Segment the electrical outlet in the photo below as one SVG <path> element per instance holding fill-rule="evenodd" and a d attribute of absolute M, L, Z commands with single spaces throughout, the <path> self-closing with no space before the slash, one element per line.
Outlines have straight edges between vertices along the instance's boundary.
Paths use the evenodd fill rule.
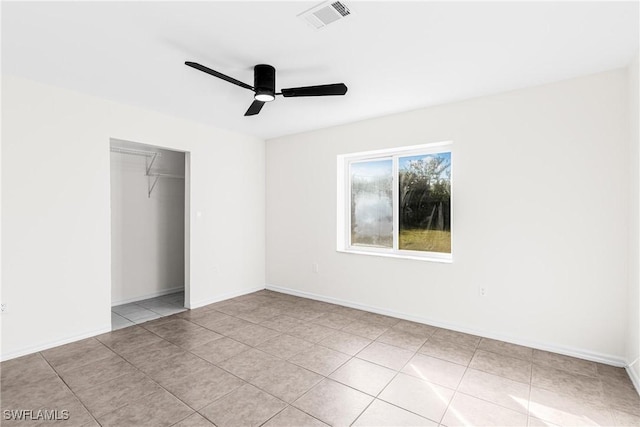
<path fill-rule="evenodd" d="M 7 305 L 5 303 L 1 303 L 3 304 L 0 304 L 0 310 L 2 313 L 6 312 L 7 308 Z"/>
<path fill-rule="evenodd" d="M 479 286 L 481 287 L 478 287 L 478 292 L 479 296 L 483 297 L 486 296 L 487 292 L 487 288 L 483 286 Z"/>
<path fill-rule="evenodd" d="M 319 267 L 318 263 L 313 263 L 312 266 L 312 271 L 317 274 L 319 271 Z"/>

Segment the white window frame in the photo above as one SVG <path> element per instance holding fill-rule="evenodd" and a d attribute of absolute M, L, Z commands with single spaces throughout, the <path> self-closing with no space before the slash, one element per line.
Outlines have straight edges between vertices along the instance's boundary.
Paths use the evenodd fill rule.
<path fill-rule="evenodd" d="M 337 251 L 347 253 L 389 257 L 448 263 L 453 263 L 454 222 L 453 207 L 453 160 L 454 156 L 452 140 L 404 147 L 338 155 L 337 162 Z M 399 249 L 399 205 L 398 166 L 400 157 L 432 154 L 450 151 L 451 155 L 451 247 L 451 253 L 430 252 Z M 351 245 L 351 182 L 350 165 L 357 162 L 382 160 L 387 159 L 392 160 L 393 240 L 393 248 L 385 248 Z"/>

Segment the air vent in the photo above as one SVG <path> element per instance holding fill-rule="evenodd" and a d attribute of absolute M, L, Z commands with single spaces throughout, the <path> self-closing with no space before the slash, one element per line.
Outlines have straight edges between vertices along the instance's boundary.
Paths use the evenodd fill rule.
<path fill-rule="evenodd" d="M 337 1 L 335 2 L 324 2 L 302 13 L 297 16 L 304 20 L 313 27 L 317 29 L 320 29 L 349 15 L 350 11 L 344 3 Z"/>

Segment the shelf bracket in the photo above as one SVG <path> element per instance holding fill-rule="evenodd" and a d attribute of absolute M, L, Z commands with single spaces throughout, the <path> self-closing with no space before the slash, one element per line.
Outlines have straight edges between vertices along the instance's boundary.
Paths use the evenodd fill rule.
<path fill-rule="evenodd" d="M 149 154 L 152 154 L 151 160 L 146 168 L 146 175 L 149 176 L 154 163 L 159 153 L 155 152 Z M 145 162 L 147 162 L 149 157 L 145 157 Z"/>
<path fill-rule="evenodd" d="M 148 180 L 149 189 L 148 190 L 148 198 L 150 198 L 153 191 L 160 177 L 160 175 L 154 174 L 156 175 L 147 174 Z M 153 184 L 151 184 L 152 177 L 153 178 Z"/>
<path fill-rule="evenodd" d="M 111 146 L 111 151 L 117 153 L 141 156 L 145 156 L 145 174 L 148 179 L 148 198 L 150 198 L 153 191 L 161 177 L 169 178 L 184 179 L 184 176 L 165 173 L 152 173 L 153 166 L 157 158 L 162 156 L 161 152 L 145 151 Z"/>

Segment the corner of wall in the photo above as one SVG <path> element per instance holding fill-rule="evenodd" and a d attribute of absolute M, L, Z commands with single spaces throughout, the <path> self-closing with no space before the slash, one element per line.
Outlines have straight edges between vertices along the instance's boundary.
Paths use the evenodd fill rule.
<path fill-rule="evenodd" d="M 639 120 L 640 82 L 639 61 L 640 55 L 636 55 L 627 69 L 628 77 L 629 119 L 630 167 L 630 185 L 629 224 L 630 228 L 629 239 L 629 279 L 628 302 L 628 321 L 626 346 L 627 370 L 638 392 L 640 393 L 640 129 Z"/>

